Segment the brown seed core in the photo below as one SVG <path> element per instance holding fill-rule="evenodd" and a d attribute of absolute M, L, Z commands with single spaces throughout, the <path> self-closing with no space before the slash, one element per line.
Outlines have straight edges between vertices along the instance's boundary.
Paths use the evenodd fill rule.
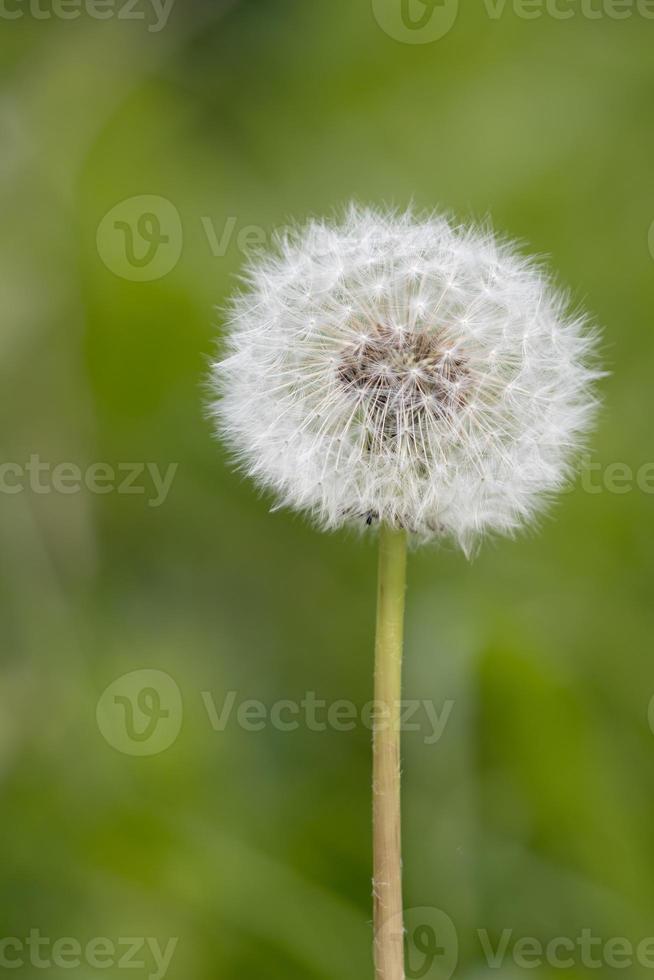
<path fill-rule="evenodd" d="M 463 405 L 467 398 L 470 378 L 464 358 L 437 332 L 397 331 L 377 324 L 359 343 L 350 345 L 342 351 L 338 366 L 338 378 L 344 388 L 356 395 L 364 395 L 361 401 L 366 410 L 367 419 L 380 440 L 397 435 L 398 429 L 418 421 L 417 414 L 424 413 L 436 418 L 444 418 Z"/>

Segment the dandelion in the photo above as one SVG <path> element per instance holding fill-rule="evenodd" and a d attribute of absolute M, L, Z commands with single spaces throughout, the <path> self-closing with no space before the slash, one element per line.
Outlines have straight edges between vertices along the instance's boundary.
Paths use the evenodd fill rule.
<path fill-rule="evenodd" d="M 219 431 L 242 468 L 281 505 L 306 513 L 321 529 L 379 526 L 380 550 L 375 686 L 385 720 L 374 732 L 374 876 L 377 980 L 402 980 L 403 972 L 400 835 L 399 712 L 407 537 L 417 542 L 450 539 L 470 555 L 488 532 L 511 534 L 533 519 L 565 481 L 594 417 L 595 337 L 584 316 L 569 313 L 566 297 L 555 288 L 540 267 L 486 229 L 457 227 L 445 218 L 351 207 L 340 224 L 315 221 L 278 239 L 273 252 L 250 263 L 245 288 L 235 300 L 229 314 L 226 355 L 213 368 L 213 411 Z"/>

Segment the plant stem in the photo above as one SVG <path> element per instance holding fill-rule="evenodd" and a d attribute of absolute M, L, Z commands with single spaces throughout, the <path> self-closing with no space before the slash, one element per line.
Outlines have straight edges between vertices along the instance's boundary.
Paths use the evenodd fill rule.
<path fill-rule="evenodd" d="M 406 579 L 406 532 L 381 525 L 379 551 L 377 613 L 375 655 L 375 721 L 373 739 L 373 756 L 374 920 L 376 980 L 404 980 L 404 949 L 402 883 L 400 761 L 401 683 L 404 615 Z"/>

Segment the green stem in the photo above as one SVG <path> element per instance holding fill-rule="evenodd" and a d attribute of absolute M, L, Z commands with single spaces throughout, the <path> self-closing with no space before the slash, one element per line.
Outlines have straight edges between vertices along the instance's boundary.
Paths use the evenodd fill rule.
<path fill-rule="evenodd" d="M 404 944 L 402 890 L 400 762 L 401 682 L 406 574 L 406 532 L 382 526 L 380 530 L 378 580 L 377 621 L 375 653 L 375 721 L 373 739 L 374 926 L 376 980 L 404 980 L 403 949 Z"/>

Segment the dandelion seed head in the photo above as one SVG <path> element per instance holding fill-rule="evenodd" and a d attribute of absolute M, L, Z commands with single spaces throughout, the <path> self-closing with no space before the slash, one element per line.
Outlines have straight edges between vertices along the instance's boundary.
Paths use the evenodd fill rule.
<path fill-rule="evenodd" d="M 233 302 L 227 322 L 226 355 L 213 366 L 211 410 L 221 434 L 246 472 L 276 496 L 278 505 L 305 511 L 324 529 L 384 522 L 406 529 L 422 540 L 449 535 L 469 553 L 486 531 L 511 533 L 530 520 L 565 482 L 573 459 L 593 421 L 596 335 L 584 316 L 568 314 L 566 299 L 535 264 L 485 229 L 457 227 L 444 218 L 352 207 L 334 227 L 315 220 L 278 240 L 272 253 L 256 258 L 246 272 L 246 287 Z"/>

